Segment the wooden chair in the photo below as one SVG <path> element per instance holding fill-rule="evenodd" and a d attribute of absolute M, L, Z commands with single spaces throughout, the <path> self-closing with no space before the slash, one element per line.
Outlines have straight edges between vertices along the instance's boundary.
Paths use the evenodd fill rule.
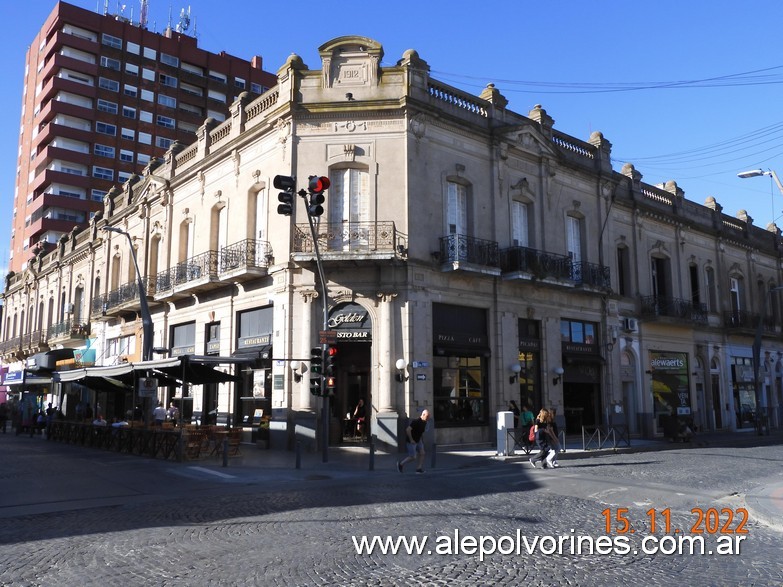
<path fill-rule="evenodd" d="M 207 440 L 206 434 L 199 431 L 191 431 L 185 434 L 185 458 L 190 459 L 197 459 L 201 455 L 202 447 Z"/>
<path fill-rule="evenodd" d="M 238 429 L 231 429 L 228 434 L 228 456 L 241 456 L 240 446 L 241 440 L 242 430 L 237 428 Z"/>

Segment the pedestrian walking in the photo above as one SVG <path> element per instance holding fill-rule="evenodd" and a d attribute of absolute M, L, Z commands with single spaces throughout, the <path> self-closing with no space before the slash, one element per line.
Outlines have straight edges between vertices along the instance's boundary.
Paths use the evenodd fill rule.
<path fill-rule="evenodd" d="M 156 408 L 153 411 L 153 418 L 156 426 L 162 426 L 162 425 L 166 419 L 167 413 L 166 408 L 164 408 L 162 403 L 163 402 L 159 401 Z"/>
<path fill-rule="evenodd" d="M 542 408 L 539 413 L 535 422 L 536 440 L 540 450 L 538 454 L 530 459 L 531 465 L 535 468 L 538 461 L 542 461 L 542 467 L 547 468 L 551 465 L 551 461 L 546 460 L 550 453 L 553 435 L 552 430 L 552 416 L 548 409 Z"/>
<path fill-rule="evenodd" d="M 421 413 L 420 417 L 410 422 L 406 429 L 406 445 L 408 456 L 404 459 L 397 462 L 398 471 L 402 474 L 404 465 L 417 459 L 417 466 L 416 473 L 420 474 L 425 472 L 423 467 L 425 456 L 423 437 L 429 416 L 429 411 L 425 409 Z"/>
<path fill-rule="evenodd" d="M 520 425 L 522 429 L 522 437 L 528 451 L 532 450 L 533 446 L 529 439 L 530 430 L 533 426 L 535 422 L 535 417 L 528 404 L 524 404 L 522 410 L 520 417 Z"/>

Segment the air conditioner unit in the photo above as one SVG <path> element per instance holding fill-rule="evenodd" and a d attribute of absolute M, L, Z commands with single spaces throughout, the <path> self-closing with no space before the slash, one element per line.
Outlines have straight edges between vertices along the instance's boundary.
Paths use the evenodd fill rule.
<path fill-rule="evenodd" d="M 622 319 L 622 327 L 624 331 L 629 332 L 636 332 L 638 329 L 638 324 L 636 319 L 627 317 Z"/>
<path fill-rule="evenodd" d="M 74 304 L 72 303 L 66 303 L 64 307 L 64 312 L 67 314 L 72 314 L 74 310 Z"/>

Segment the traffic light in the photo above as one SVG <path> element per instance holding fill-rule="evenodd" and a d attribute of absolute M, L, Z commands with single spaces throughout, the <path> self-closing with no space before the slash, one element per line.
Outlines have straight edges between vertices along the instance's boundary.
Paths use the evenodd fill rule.
<path fill-rule="evenodd" d="M 322 204 L 324 203 L 325 199 L 323 192 L 330 187 L 330 181 L 327 177 L 321 176 L 310 176 L 309 178 L 308 191 L 310 195 L 310 199 L 308 209 L 309 216 L 321 216 L 324 211 Z"/>
<path fill-rule="evenodd" d="M 295 187 L 295 177 L 278 175 L 274 177 L 273 184 L 276 189 L 284 190 L 278 194 L 279 203 L 277 210 L 278 214 L 289 216 L 293 213 L 293 202 Z"/>
<path fill-rule="evenodd" d="M 338 350 L 336 346 L 330 346 L 326 349 L 325 356 L 325 360 L 324 373 L 326 377 L 335 377 L 337 374 L 337 360 Z"/>
<path fill-rule="evenodd" d="M 319 396 L 324 396 L 322 376 L 323 354 L 321 347 L 314 347 L 311 349 L 310 360 L 310 371 L 311 375 L 310 382 L 310 390 L 312 395 Z"/>

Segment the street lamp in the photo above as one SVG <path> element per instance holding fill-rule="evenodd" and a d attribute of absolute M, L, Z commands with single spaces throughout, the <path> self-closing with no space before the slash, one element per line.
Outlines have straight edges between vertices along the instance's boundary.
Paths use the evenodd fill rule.
<path fill-rule="evenodd" d="M 143 341 L 142 342 L 142 361 L 148 361 L 153 359 L 153 324 L 149 308 L 146 297 L 146 290 L 139 267 L 136 254 L 131 236 L 129 233 L 119 228 L 111 226 L 103 226 L 102 230 L 119 234 L 125 235 L 128 240 L 131 255 L 135 268 L 139 293 L 140 307 L 142 322 Z"/>
<path fill-rule="evenodd" d="M 754 383 L 755 407 L 755 416 L 757 433 L 762 436 L 763 428 L 763 421 L 760 416 L 761 402 L 761 383 L 759 374 L 760 368 L 760 356 L 762 336 L 764 324 L 766 317 L 767 303 L 767 299 L 774 292 L 783 290 L 783 286 L 777 286 L 766 291 L 762 298 L 761 310 L 752 349 L 753 355 Z M 769 434 L 768 422 L 767 424 L 767 434 Z"/>
<path fill-rule="evenodd" d="M 771 176 L 774 180 L 778 188 L 783 196 L 783 185 L 774 170 L 769 170 L 765 171 L 761 169 L 756 169 L 754 170 L 749 170 L 741 172 L 737 174 L 738 177 L 744 179 L 762 176 Z"/>

